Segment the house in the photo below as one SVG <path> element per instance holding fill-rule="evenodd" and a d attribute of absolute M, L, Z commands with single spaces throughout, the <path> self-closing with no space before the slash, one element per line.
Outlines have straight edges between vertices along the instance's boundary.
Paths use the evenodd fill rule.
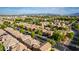
<path fill-rule="evenodd" d="M 9 27 L 5 28 L 5 31 L 14 36 L 17 38 L 20 38 L 22 34 L 18 31 L 15 30 Z"/>
<path fill-rule="evenodd" d="M 0 42 L 1 44 L 4 40 L 3 39 L 3 35 L 7 33 L 3 30 L 1 28 L 0 31 Z"/>
<path fill-rule="evenodd" d="M 41 42 L 32 38 L 30 35 L 23 35 L 25 36 L 21 36 L 21 39 L 30 46 L 34 48 L 37 48 L 38 47 L 39 49 L 40 45 Z"/>
<path fill-rule="evenodd" d="M 41 51 L 50 51 L 52 47 L 52 45 L 48 42 L 46 43 L 42 46 L 40 48 Z"/>
<path fill-rule="evenodd" d="M 29 50 L 30 51 L 29 47 L 28 49 L 27 46 L 21 43 L 15 38 L 9 34 L 2 30 L 0 29 L 1 32 L 0 33 L 1 37 L 0 35 L 1 38 L 6 51 L 8 50 L 15 51 L 26 51 L 24 50 L 28 51 Z M 6 33 L 6 35 L 4 34 Z M 13 35 L 13 32 L 12 33 Z M 14 32 L 14 34 L 15 34 L 15 33 Z M 19 36 L 18 35 L 18 37 L 19 37 Z"/>
<path fill-rule="evenodd" d="M 11 47 L 12 51 L 32 51 L 28 48 L 26 47 L 28 46 L 26 46 L 19 42 L 19 43 Z"/>
<path fill-rule="evenodd" d="M 32 46 L 34 45 L 39 46 L 40 46 L 40 41 L 34 39 L 29 35 L 25 35 L 16 30 L 15 30 L 11 28 L 8 27 L 4 29 L 6 30 L 6 31 L 15 37 L 20 41 L 27 45 L 29 48 L 33 48 L 31 47 L 36 48 Z"/>

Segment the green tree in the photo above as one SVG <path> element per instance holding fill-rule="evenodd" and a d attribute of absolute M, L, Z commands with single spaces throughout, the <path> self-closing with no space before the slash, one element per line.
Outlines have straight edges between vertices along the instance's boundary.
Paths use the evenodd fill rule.
<path fill-rule="evenodd" d="M 40 20 L 38 19 L 33 19 L 33 24 L 40 25 Z"/>
<path fill-rule="evenodd" d="M 31 33 L 31 37 L 34 38 L 35 36 L 35 32 L 33 30 Z"/>
<path fill-rule="evenodd" d="M 47 39 L 47 43 L 48 42 L 54 46 L 56 43 L 55 41 L 51 39 Z"/>
<path fill-rule="evenodd" d="M 38 34 L 42 36 L 42 31 L 40 30 L 38 30 Z"/>
<path fill-rule="evenodd" d="M 78 30 L 79 30 L 79 24 L 74 24 L 74 28 Z"/>
<path fill-rule="evenodd" d="M 7 27 L 6 25 L 2 24 L 0 24 L 0 28 L 3 29 Z"/>
<path fill-rule="evenodd" d="M 33 23 L 32 18 L 26 18 L 25 17 L 24 22 L 32 23 L 32 21 Z"/>
<path fill-rule="evenodd" d="M 27 31 L 30 32 L 31 32 L 31 28 L 28 28 Z"/>
<path fill-rule="evenodd" d="M 74 35 L 74 32 L 71 32 L 66 35 L 71 39 L 73 39 Z"/>
<path fill-rule="evenodd" d="M 78 38 L 78 46 L 79 44 L 79 36 Z"/>
<path fill-rule="evenodd" d="M 21 28 L 20 31 L 22 33 L 26 32 L 25 31 L 25 30 Z"/>
<path fill-rule="evenodd" d="M 53 27 L 52 22 L 48 22 L 50 23 L 46 26 L 52 28 Z"/>
<path fill-rule="evenodd" d="M 5 49 L 4 45 L 0 43 L 0 51 L 4 51 Z"/>
<path fill-rule="evenodd" d="M 10 26 L 10 22 L 6 21 L 4 21 L 3 24 L 7 26 Z"/>
<path fill-rule="evenodd" d="M 55 32 L 54 32 L 52 36 L 50 37 L 56 41 L 60 41 L 64 38 L 62 34 L 60 33 L 62 32 L 57 31 Z"/>
<path fill-rule="evenodd" d="M 16 18 L 15 21 L 16 22 L 22 22 L 24 20 L 20 18 Z"/>
<path fill-rule="evenodd" d="M 35 29 L 35 33 L 42 36 L 42 30 L 37 29 L 36 31 Z"/>
<path fill-rule="evenodd" d="M 24 25 L 20 24 L 22 25 L 19 25 L 20 28 L 24 28 Z"/>

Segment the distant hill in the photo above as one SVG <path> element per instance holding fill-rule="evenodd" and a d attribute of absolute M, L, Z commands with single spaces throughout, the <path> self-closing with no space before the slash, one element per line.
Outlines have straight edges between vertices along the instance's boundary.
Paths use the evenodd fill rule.
<path fill-rule="evenodd" d="M 20 14 L 12 15 L 14 14 L 10 15 L 12 14 L 8 15 L 9 14 L 5 15 L 0 15 L 1 16 L 61 16 L 58 14 L 45 14 L 47 13 L 43 14 L 45 13 L 41 13 L 39 14 Z"/>
<path fill-rule="evenodd" d="M 72 13 L 74 14 L 70 14 L 69 16 L 79 16 L 79 13 Z"/>
<path fill-rule="evenodd" d="M 4 15 L 0 15 L 1 16 L 79 16 L 79 13 L 75 13 L 69 14 L 65 15 L 67 14 L 60 15 L 62 14 L 51 14 L 45 13 L 41 13 L 39 14 L 22 14 L 10 15 L 12 14 L 8 15 L 10 14 Z"/>

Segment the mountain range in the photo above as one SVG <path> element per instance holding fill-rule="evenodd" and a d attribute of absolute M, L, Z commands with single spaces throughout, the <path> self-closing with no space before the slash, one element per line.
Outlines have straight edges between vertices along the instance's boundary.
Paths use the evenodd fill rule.
<path fill-rule="evenodd" d="M 18 14 L 13 16 L 38 16 L 36 15 L 41 16 L 79 16 L 79 13 L 74 13 L 65 15 L 57 14 L 46 14 L 42 13 L 44 14 Z M 6 15 L 11 16 L 11 13 L 10 15 L 8 14 Z M 0 15 L 1 16 L 7 16 L 5 15 Z M 13 15 L 13 14 L 12 13 L 12 15 Z"/>

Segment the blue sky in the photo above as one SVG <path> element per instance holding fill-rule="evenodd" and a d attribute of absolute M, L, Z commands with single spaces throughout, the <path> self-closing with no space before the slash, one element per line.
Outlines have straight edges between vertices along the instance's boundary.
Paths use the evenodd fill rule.
<path fill-rule="evenodd" d="M 26 14 L 36 14 L 43 13 L 56 14 L 65 15 L 75 13 L 79 13 L 79 7 L 0 7 L 0 15 L 13 15 Z"/>

